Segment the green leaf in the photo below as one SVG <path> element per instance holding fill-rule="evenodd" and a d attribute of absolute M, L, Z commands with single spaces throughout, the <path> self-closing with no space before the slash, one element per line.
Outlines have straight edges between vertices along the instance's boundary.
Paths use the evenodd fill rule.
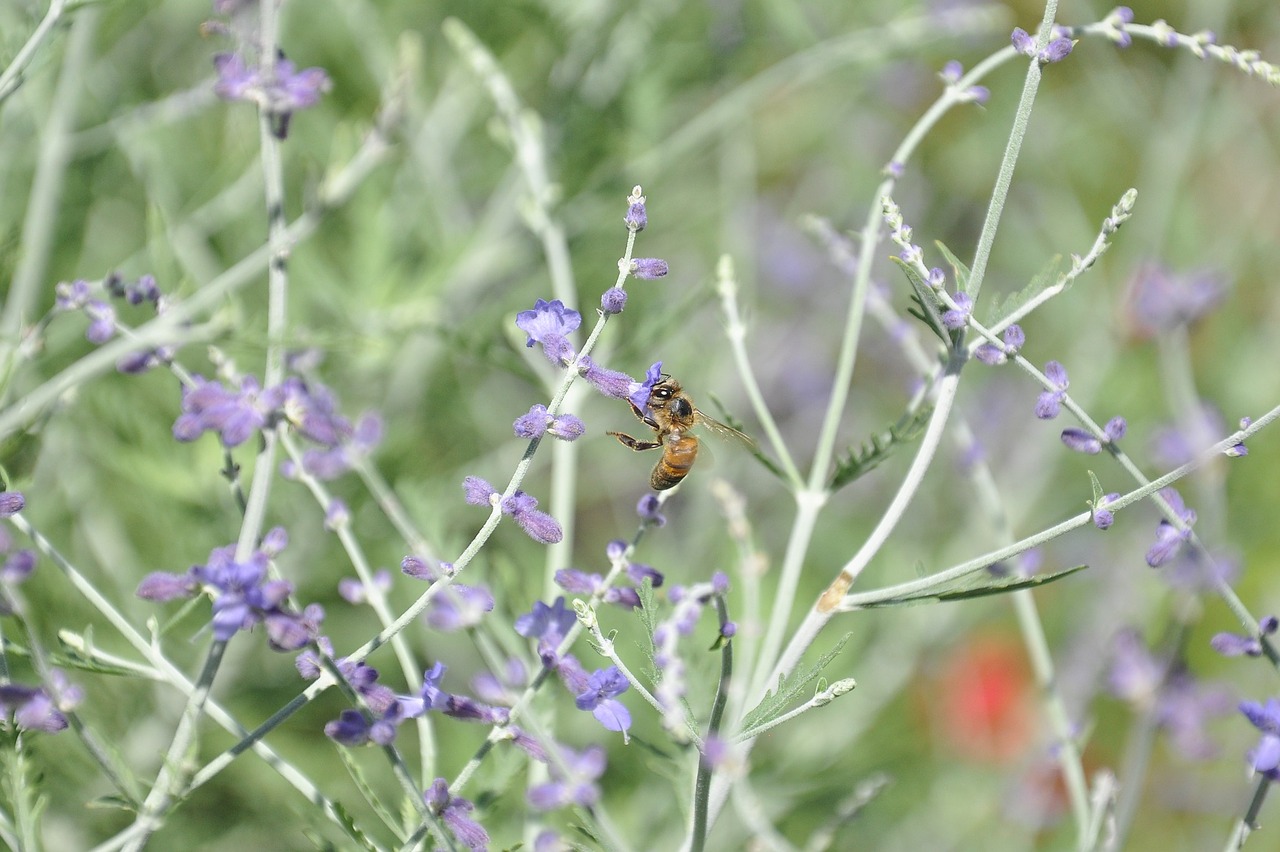
<path fill-rule="evenodd" d="M 406 839 L 399 834 L 401 827 L 393 809 L 387 805 L 383 798 L 368 781 L 360 765 L 355 762 L 349 749 L 336 746 L 332 751 L 337 754 L 362 796 L 386 826 L 397 833 L 401 840 Z M 369 843 L 365 833 L 350 815 L 343 814 L 349 821 L 342 826 L 347 834 L 358 842 Z M 372 849 L 377 847 L 366 845 L 366 848 Z"/>
<path fill-rule="evenodd" d="M 959 292 L 969 293 L 969 282 L 971 274 L 969 268 L 956 257 L 945 244 L 940 241 L 935 241 L 935 244 L 953 270 L 957 283 L 957 288 Z"/>
<path fill-rule="evenodd" d="M 810 667 L 802 671 L 798 669 L 788 678 L 780 679 L 777 689 L 771 692 L 752 710 L 743 718 L 741 730 L 748 731 L 766 724 L 786 712 L 787 707 L 793 703 L 809 699 L 810 695 L 807 688 L 835 658 L 840 653 L 852 634 L 846 633 L 835 646 Z"/>
<path fill-rule="evenodd" d="M 837 459 L 828 487 L 833 492 L 851 483 L 883 462 L 900 446 L 914 441 L 922 432 L 933 413 L 933 406 L 925 406 L 913 412 L 908 411 L 885 431 L 873 435 L 856 450 L 851 448 L 845 456 Z"/>
<path fill-rule="evenodd" d="M 1099 480 L 1093 471 L 1089 469 L 1088 474 L 1091 480 L 1092 494 L 1092 499 L 1091 506 L 1096 507 L 1100 505 L 1105 494 Z"/>
<path fill-rule="evenodd" d="M 949 347 L 952 343 L 952 339 L 949 331 L 942 323 L 940 314 L 937 309 L 938 303 L 935 295 L 927 283 L 914 268 L 895 255 L 891 259 L 904 272 L 913 290 L 912 300 L 917 308 L 908 308 L 909 312 L 928 327 Z"/>
<path fill-rule="evenodd" d="M 989 319 L 987 326 L 994 325 L 1013 313 L 1047 288 L 1058 283 L 1062 276 L 1059 270 L 1062 259 L 1062 255 L 1054 255 L 1022 290 L 1007 295 L 1003 300 L 995 300 L 992 311 L 987 315 Z"/>
<path fill-rule="evenodd" d="M 962 600 L 1006 593 L 1022 589 L 1038 587 L 1064 578 L 1088 567 L 1082 564 L 1056 572 L 1028 577 L 1011 574 L 1005 577 L 994 577 L 985 573 L 988 582 L 974 583 L 974 577 L 982 578 L 986 569 L 981 567 L 968 575 L 904 594 L 892 594 L 892 589 L 885 590 L 885 597 L 876 599 L 873 592 L 858 596 L 858 609 L 880 608 Z"/>

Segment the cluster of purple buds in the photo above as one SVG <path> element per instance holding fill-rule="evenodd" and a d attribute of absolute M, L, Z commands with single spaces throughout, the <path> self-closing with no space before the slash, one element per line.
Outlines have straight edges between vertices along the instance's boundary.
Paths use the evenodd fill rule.
<path fill-rule="evenodd" d="M 471 586 L 459 583 L 453 583 L 440 589 L 438 595 L 430 602 L 424 618 L 430 626 L 443 632 L 454 632 L 476 626 L 495 605 L 492 593 L 485 586 Z M 444 576 L 453 576 L 453 566 L 449 563 L 442 563 L 440 571 L 427 565 L 421 558 L 410 555 L 402 559 L 401 570 L 405 575 L 429 582 L 434 582 Z"/>
<path fill-rule="evenodd" d="M 651 566 L 626 560 L 627 543 L 620 540 L 613 540 L 606 547 L 606 555 L 611 563 L 623 562 L 624 575 L 631 581 L 632 586 L 605 585 L 605 577 L 597 573 L 586 572 L 575 569 L 563 569 L 555 573 L 554 581 L 568 593 L 598 598 L 605 602 L 629 608 L 638 608 L 641 604 L 637 589 L 647 579 L 653 588 L 660 588 L 664 581 L 663 575 Z"/>
<path fill-rule="evenodd" d="M 673 586 L 667 595 L 674 606 L 671 616 L 657 625 L 654 631 L 653 640 L 655 648 L 654 663 L 661 673 L 661 679 L 655 690 L 655 696 L 663 708 L 663 723 L 669 732 L 681 736 L 686 735 L 682 699 L 686 691 L 685 666 L 678 654 L 678 637 L 691 634 L 706 604 L 715 597 L 727 594 L 729 587 L 728 577 L 723 572 L 715 572 L 711 581 L 687 586 Z M 722 638 L 731 638 L 737 630 L 733 622 L 725 622 L 721 629 Z"/>
<path fill-rule="evenodd" d="M 138 586 L 137 595 L 143 599 L 161 602 L 182 598 L 192 598 L 204 592 L 213 598 L 212 627 L 214 638 L 225 643 L 240 630 L 248 630 L 261 623 L 265 626 L 269 644 L 275 651 L 296 651 L 317 639 L 324 609 L 313 603 L 299 613 L 287 608 L 286 603 L 293 590 L 292 584 L 285 580 L 268 578 L 269 560 L 284 548 L 287 538 L 282 528 L 275 528 L 264 538 L 262 549 L 256 551 L 244 562 L 235 561 L 235 545 L 213 549 L 206 564 L 193 566 L 183 574 L 154 572 L 146 576 Z"/>
<path fill-rule="evenodd" d="M 280 58 L 262 67 L 250 66 L 239 53 L 224 53 L 214 56 L 214 65 L 217 76 L 214 91 L 220 98 L 230 101 L 243 101 L 255 104 L 272 118 L 272 132 L 278 139 L 285 140 L 293 112 L 313 106 L 319 101 L 320 96 L 331 88 L 331 81 L 324 69 L 313 67 L 299 71 L 291 60 Z"/>
<path fill-rule="evenodd" d="M 1127 430 L 1127 422 L 1123 417 L 1117 416 L 1110 419 L 1103 429 L 1106 440 L 1105 445 L 1103 440 L 1080 428 L 1070 427 L 1063 430 L 1061 434 L 1061 440 L 1068 448 L 1074 451 L 1087 454 L 1098 454 L 1104 446 L 1112 446 L 1124 436 Z"/>
<path fill-rule="evenodd" d="M 1060 61 L 1070 54 L 1074 45 L 1071 39 L 1055 30 L 1055 37 L 1042 49 L 1037 48 L 1036 39 L 1021 28 L 1015 28 L 1011 35 L 1012 44 L 1021 53 L 1029 57 L 1036 58 L 1041 65 Z"/>
<path fill-rule="evenodd" d="M 563 537 L 563 532 L 558 522 L 549 515 L 536 509 L 538 503 L 537 499 L 523 491 L 517 490 L 512 496 L 502 501 L 501 506 L 502 512 L 510 516 L 534 540 L 546 544 L 558 543 Z M 466 503 L 476 505 L 496 505 L 501 494 L 486 481 L 476 476 L 469 476 L 464 479 L 463 485 Z"/>
<path fill-rule="evenodd" d="M 513 425 L 514 434 L 518 437 L 528 439 L 540 438 L 544 434 L 567 441 L 573 441 L 585 433 L 585 426 L 579 418 L 571 414 L 551 415 L 546 407 L 540 404 L 534 404 L 527 413 L 516 419 Z"/>
<path fill-rule="evenodd" d="M 1002 346 L 985 341 L 975 349 L 974 356 L 981 362 L 990 366 L 994 366 L 1005 363 L 1021 349 L 1025 343 L 1025 335 L 1022 328 L 1017 323 L 1006 328 L 1002 334 Z"/>
<path fill-rule="evenodd" d="M 49 674 L 50 686 L 29 686 L 16 683 L 0 684 L 0 717 L 7 719 L 12 715 L 14 721 L 22 729 L 55 734 L 69 727 L 66 714 L 79 704 L 83 697 L 83 692 L 78 686 L 71 684 L 60 670 L 52 670 Z"/>
<path fill-rule="evenodd" d="M 1195 523 L 1197 516 L 1195 511 L 1186 507 L 1179 493 L 1173 487 L 1162 489 L 1159 493 L 1170 506 L 1181 522 L 1182 528 L 1163 518 L 1159 522 L 1156 535 L 1156 541 L 1146 553 L 1147 564 L 1152 568 L 1162 566 L 1175 556 L 1182 546 L 1191 536 L 1191 526 Z"/>

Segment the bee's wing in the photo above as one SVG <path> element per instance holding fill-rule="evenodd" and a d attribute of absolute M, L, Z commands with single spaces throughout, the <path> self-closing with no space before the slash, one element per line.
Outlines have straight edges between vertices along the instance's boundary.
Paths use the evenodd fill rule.
<path fill-rule="evenodd" d="M 754 450 L 756 445 L 752 438 L 740 431 L 716 420 L 695 409 L 694 419 L 696 423 L 718 437 L 739 445 L 748 450 Z"/>

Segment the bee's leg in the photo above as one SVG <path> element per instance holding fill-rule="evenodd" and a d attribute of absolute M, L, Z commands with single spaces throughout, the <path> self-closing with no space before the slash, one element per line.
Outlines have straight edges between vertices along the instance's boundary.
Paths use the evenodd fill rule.
<path fill-rule="evenodd" d="M 642 441 L 624 433 L 609 430 L 608 434 L 616 438 L 621 443 L 635 451 L 644 451 L 658 448 L 662 446 L 661 442 Z"/>
<path fill-rule="evenodd" d="M 633 403 L 630 403 L 634 416 L 652 429 L 657 430 L 660 428 L 656 421 Z M 620 434 L 611 432 L 610 434 Z"/>

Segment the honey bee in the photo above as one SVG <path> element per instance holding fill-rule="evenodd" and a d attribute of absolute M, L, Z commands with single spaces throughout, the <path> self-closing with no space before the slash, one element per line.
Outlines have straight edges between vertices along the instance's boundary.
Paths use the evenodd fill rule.
<path fill-rule="evenodd" d="M 678 381 L 663 373 L 653 388 L 644 411 L 631 402 L 631 407 L 636 417 L 655 431 L 657 441 L 640 440 L 622 432 L 612 431 L 607 432 L 635 452 L 661 448 L 662 454 L 652 471 L 650 482 L 652 488 L 659 491 L 672 488 L 686 477 L 697 456 L 699 439 L 686 433 L 695 425 L 704 427 L 718 436 L 733 440 L 749 447 L 755 446 L 753 440 L 743 433 L 704 414 L 697 409 Z"/>

